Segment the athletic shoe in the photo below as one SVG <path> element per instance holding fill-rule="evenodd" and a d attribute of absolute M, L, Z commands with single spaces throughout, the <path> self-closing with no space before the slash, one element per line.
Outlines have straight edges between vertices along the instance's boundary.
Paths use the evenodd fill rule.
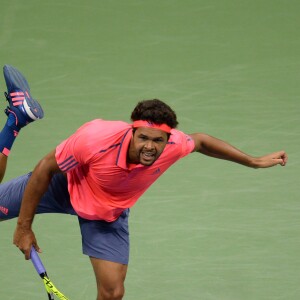
<path fill-rule="evenodd" d="M 3 71 L 7 87 L 8 92 L 4 94 L 6 98 L 9 103 L 9 107 L 5 108 L 5 112 L 8 116 L 11 112 L 15 115 L 16 119 L 16 125 L 21 128 L 25 126 L 29 123 L 34 121 L 38 119 L 42 119 L 44 115 L 43 109 L 38 102 L 31 97 L 29 84 L 24 76 L 15 68 L 9 65 L 4 65 Z"/>

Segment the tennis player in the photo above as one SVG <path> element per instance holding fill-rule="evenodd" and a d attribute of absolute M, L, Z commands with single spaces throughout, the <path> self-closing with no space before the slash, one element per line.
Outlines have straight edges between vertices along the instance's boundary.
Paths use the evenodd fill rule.
<path fill-rule="evenodd" d="M 89 256 L 93 267 L 97 283 L 98 293 L 97 300 L 113 300 L 122 299 L 125 291 L 124 286 L 129 257 L 129 237 L 128 226 L 129 210 L 146 190 L 173 164 L 180 159 L 194 152 L 238 163 L 251 168 L 266 168 L 278 165 L 284 166 L 287 162 L 287 156 L 284 150 L 256 158 L 244 153 L 225 142 L 203 133 L 186 134 L 176 129 L 178 124 L 175 112 L 165 103 L 157 99 L 140 101 L 131 114 L 132 123 L 97 119 L 85 124 L 50 152 L 40 161 L 32 172 L 0 185 L 0 205 L 3 209 L 0 213 L 0 218 L 5 220 L 18 217 L 13 243 L 24 253 L 26 259 L 30 259 L 30 250 L 33 245 L 36 250 L 41 251 L 31 226 L 36 213 L 60 213 L 76 215 L 81 229 L 83 253 Z"/>

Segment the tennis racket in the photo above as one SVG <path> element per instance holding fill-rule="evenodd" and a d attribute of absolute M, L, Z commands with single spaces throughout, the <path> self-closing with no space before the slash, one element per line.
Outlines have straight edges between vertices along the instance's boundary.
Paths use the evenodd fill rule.
<path fill-rule="evenodd" d="M 31 260 L 36 270 L 39 275 L 43 280 L 48 297 L 49 300 L 54 300 L 54 295 L 63 300 L 70 300 L 60 292 L 54 285 L 51 281 L 48 276 L 45 268 L 38 254 L 34 248 L 32 246 L 31 251 Z"/>

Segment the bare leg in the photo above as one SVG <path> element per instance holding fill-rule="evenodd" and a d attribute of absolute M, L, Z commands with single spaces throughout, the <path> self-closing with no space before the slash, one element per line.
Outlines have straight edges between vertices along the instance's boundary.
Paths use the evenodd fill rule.
<path fill-rule="evenodd" d="M 94 271 L 96 277 L 98 293 L 97 300 L 121 300 L 123 297 L 125 292 L 124 283 L 127 271 L 127 265 L 112 262 L 90 257 L 90 258 Z"/>
<path fill-rule="evenodd" d="M 5 174 L 7 163 L 7 156 L 3 155 L 5 154 L 0 153 L 0 181 L 1 183 Z"/>
<path fill-rule="evenodd" d="M 7 162 L 7 156 L 3 155 L 5 154 L 0 153 L 0 181 L 1 183 L 5 174 Z M 4 221 L 4 220 L 0 218 L 0 222 L 3 221 Z"/>

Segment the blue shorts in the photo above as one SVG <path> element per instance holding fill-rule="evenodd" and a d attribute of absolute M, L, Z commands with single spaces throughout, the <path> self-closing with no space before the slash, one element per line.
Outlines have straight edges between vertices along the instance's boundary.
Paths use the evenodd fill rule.
<path fill-rule="evenodd" d="M 81 231 L 83 253 L 89 256 L 101 259 L 115 262 L 123 264 L 128 264 L 129 256 L 129 232 L 128 227 L 129 209 L 126 209 L 117 220 L 113 222 L 99 221 L 94 221 L 88 220 L 78 217 Z M 55 174 L 52 179 L 47 191 L 42 198 L 37 208 L 36 214 L 49 213 L 57 213 L 77 215 L 71 204 L 67 186 L 67 180 L 63 174 Z M 0 219 L 6 220 L 18 217 L 21 205 L 23 194 L 27 183 L 32 173 L 28 174 L 18 177 L 0 185 Z"/>

